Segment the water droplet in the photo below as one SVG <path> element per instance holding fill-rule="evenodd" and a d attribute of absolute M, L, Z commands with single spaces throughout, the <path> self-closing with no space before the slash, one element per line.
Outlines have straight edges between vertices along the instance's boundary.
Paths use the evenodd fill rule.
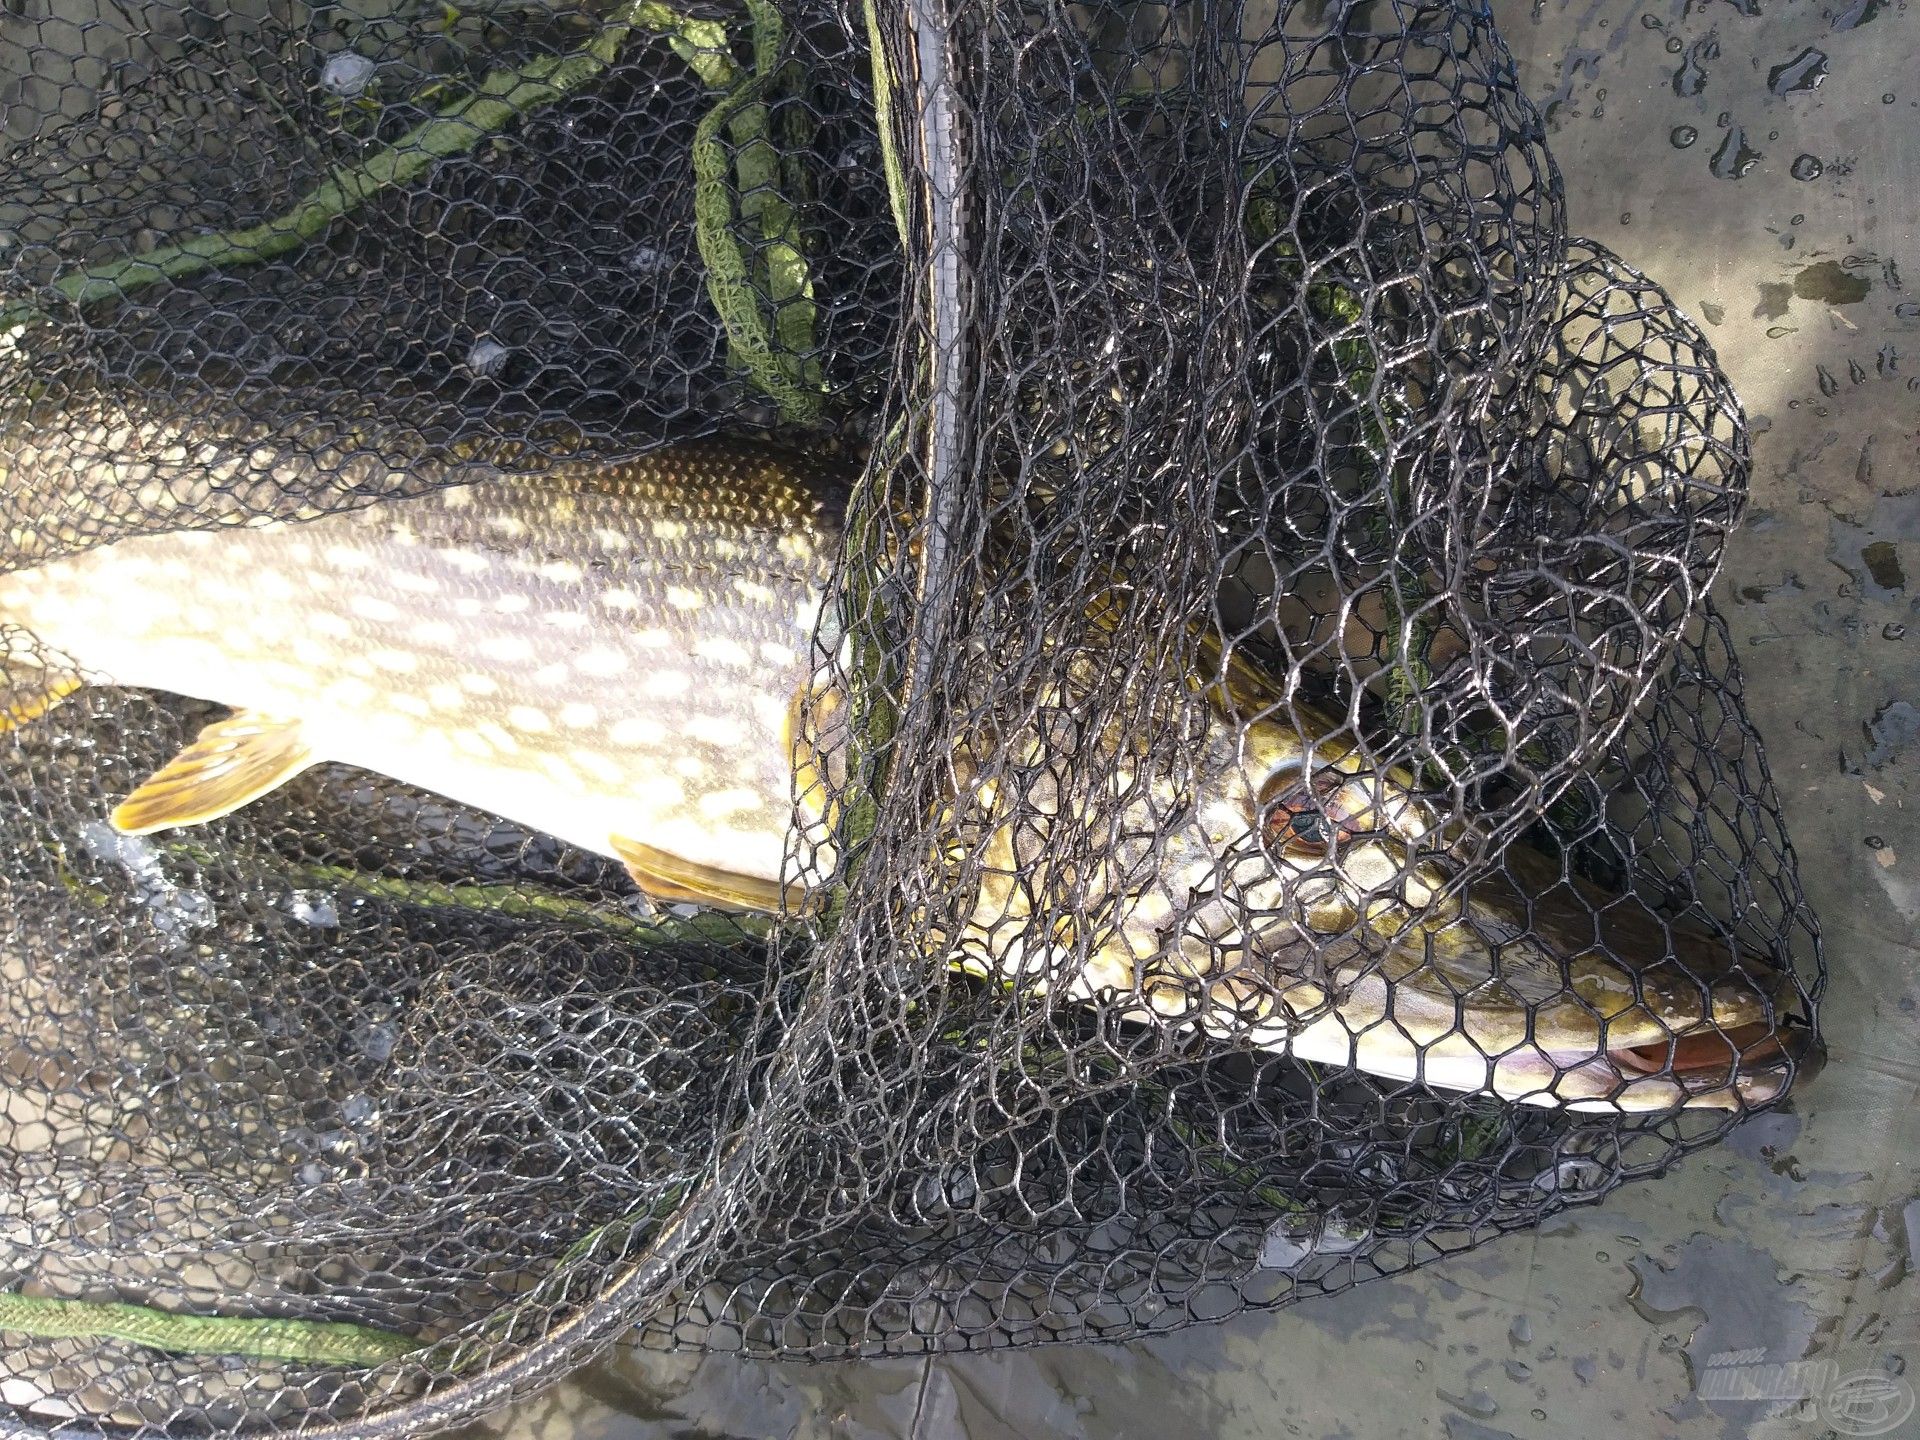
<path fill-rule="evenodd" d="M 1631 224 L 1631 211 L 1627 212 L 1622 212 L 1620 216 L 1620 222 L 1623 226 Z"/>
<path fill-rule="evenodd" d="M 1790 173 L 1795 180 L 1810 181 L 1819 177 L 1824 171 L 1823 161 L 1812 155 L 1803 153 L 1795 158 L 1790 168 Z"/>
<path fill-rule="evenodd" d="M 391 1022 L 382 1020 L 367 1023 L 354 1029 L 353 1035 L 365 1057 L 376 1064 L 382 1064 L 389 1060 L 396 1049 L 400 1034 L 399 1026 Z"/>
<path fill-rule="evenodd" d="M 1797 214 L 1790 218 L 1789 224 L 1796 227 L 1802 225 L 1805 219 L 1804 214 Z"/>
<path fill-rule="evenodd" d="M 1896 622 L 1889 622 L 1883 629 L 1882 634 L 1883 638 L 1893 642 L 1903 639 L 1906 633 L 1907 627 L 1903 624 Z"/>
<path fill-rule="evenodd" d="M 1704 89 L 1709 77 L 1705 67 L 1707 61 L 1717 58 L 1719 51 L 1716 32 L 1711 32 L 1688 48 L 1681 67 L 1675 72 L 1672 83 L 1674 94 L 1684 97 L 1698 96 Z"/>
<path fill-rule="evenodd" d="M 337 910 L 332 898 L 324 892 L 315 890 L 293 890 L 288 898 L 287 907 L 289 913 L 296 921 L 315 928 L 328 929 L 338 928 L 339 922 Z"/>
<path fill-rule="evenodd" d="M 1920 318 L 1920 302 L 1905 302 L 1895 306 L 1894 313 L 1897 318 L 1906 319 L 1913 319 Z"/>
<path fill-rule="evenodd" d="M 1893 92 L 1886 92 L 1881 98 L 1883 104 L 1890 105 L 1894 103 L 1896 98 Z"/>
<path fill-rule="evenodd" d="M 1536 1420 L 1544 1421 L 1548 1418 L 1547 1413 L 1544 1409 L 1535 1407 L 1530 1413 Z"/>
<path fill-rule="evenodd" d="M 1456 1409 L 1480 1419 L 1489 1419 L 1498 1413 L 1498 1405 L 1486 1391 L 1476 1389 L 1463 1396 L 1452 1394 L 1444 1390 L 1437 1390 L 1436 1394 Z"/>
<path fill-rule="evenodd" d="M 1663 28 L 1663 22 L 1655 15 L 1649 13 L 1642 16 L 1643 27 L 1652 30 L 1658 30 Z"/>
<path fill-rule="evenodd" d="M 1531 1183 L 1533 1187 L 1549 1194 L 1561 1192 L 1578 1193 L 1604 1188 L 1609 1173 L 1605 1166 L 1591 1157 L 1574 1155 L 1561 1157 L 1554 1166 L 1533 1177 Z"/>
<path fill-rule="evenodd" d="M 333 56 L 323 66 L 319 79 L 323 88 L 342 98 L 355 98 L 364 91 L 378 68 L 370 57 L 353 52 L 344 52 Z"/>
<path fill-rule="evenodd" d="M 1365 1224 L 1348 1219 L 1336 1209 L 1321 1217 L 1287 1216 L 1270 1226 L 1264 1237 L 1258 1263 L 1264 1268 L 1286 1270 L 1295 1268 L 1313 1257 L 1345 1254 L 1362 1248 L 1372 1236 Z"/>
<path fill-rule="evenodd" d="M 1505 1362 L 1505 1370 L 1509 1378 L 1517 1383 L 1522 1383 L 1531 1378 L 1533 1371 L 1531 1366 L 1521 1360 L 1510 1359 Z"/>
<path fill-rule="evenodd" d="M 1710 171 L 1716 178 L 1737 180 L 1749 173 L 1763 156 L 1747 146 L 1742 127 L 1735 126 L 1730 129 L 1710 161 Z"/>
<path fill-rule="evenodd" d="M 1311 1237 L 1295 1235 L 1287 1222 L 1282 1222 L 1267 1230 L 1258 1257 L 1258 1263 L 1263 1269 L 1290 1270 L 1298 1266 L 1312 1254 Z"/>
<path fill-rule="evenodd" d="M 1675 148 L 1684 149 L 1695 143 L 1698 137 L 1698 132 L 1695 126 L 1683 124 L 1674 128 L 1670 135 L 1670 141 Z"/>
<path fill-rule="evenodd" d="M 1533 1331 L 1529 1317 L 1524 1313 L 1516 1315 L 1510 1324 L 1509 1331 L 1510 1340 L 1515 1346 L 1529 1344 L 1533 1337 Z"/>
<path fill-rule="evenodd" d="M 1791 59 L 1773 67 L 1768 71 L 1767 84 L 1771 92 L 1779 97 L 1817 88 L 1828 75 L 1828 58 L 1824 52 L 1812 47 L 1806 47 Z"/>
<path fill-rule="evenodd" d="M 1876 16 L 1881 8 L 1883 0 L 1853 0 L 1847 9 L 1833 19 L 1832 28 L 1836 31 L 1847 31 L 1869 22 Z"/>
<path fill-rule="evenodd" d="M 1876 834 L 1866 836 L 1863 841 L 1868 849 L 1876 851 L 1885 849 L 1887 843 L 1884 838 Z"/>
<path fill-rule="evenodd" d="M 977 1197 L 977 1188 L 969 1172 L 957 1163 L 941 1173 L 931 1173 L 921 1176 L 915 1187 L 914 1203 L 923 1216 L 944 1216 L 972 1205 Z"/>
<path fill-rule="evenodd" d="M 206 893 L 196 889 L 180 889 L 171 891 L 167 898 L 170 903 L 155 912 L 154 919 L 156 927 L 169 934 L 177 933 L 181 929 L 198 929 L 207 927 L 215 921 L 215 910 L 213 901 Z"/>
<path fill-rule="evenodd" d="M 490 338 L 478 339 L 470 348 L 465 362 L 468 369 L 481 376 L 491 378 L 498 376 L 504 368 L 510 353 L 507 347 Z"/>
<path fill-rule="evenodd" d="M 1670 53 L 1679 53 L 1683 48 L 1683 43 L 1679 36 L 1672 36 L 1666 41 L 1665 48 Z"/>

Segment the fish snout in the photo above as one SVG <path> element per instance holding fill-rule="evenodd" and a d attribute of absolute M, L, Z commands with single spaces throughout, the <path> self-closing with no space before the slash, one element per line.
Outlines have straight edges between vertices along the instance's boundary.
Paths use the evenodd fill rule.
<path fill-rule="evenodd" d="M 1595 891 L 1580 895 L 1581 909 L 1592 908 L 1584 946 L 1577 926 L 1570 935 L 1552 903 L 1536 925 L 1566 957 L 1572 991 L 1600 1020 L 1596 1062 L 1616 1079 L 1619 1093 L 1691 1107 L 1733 1109 L 1775 1100 L 1822 1065 L 1824 1054 L 1810 1025 L 1797 1012 L 1800 993 L 1791 974 L 1769 957 L 1740 952 L 1725 940 L 1662 919 L 1635 896 L 1604 896 Z M 1650 1103 L 1627 1108 L 1663 1108 Z"/>
<path fill-rule="evenodd" d="M 1776 1022 L 1756 1021 L 1723 1029 L 1707 1025 L 1673 1036 L 1669 1041 L 1637 1046 L 1608 1046 L 1607 1057 L 1624 1082 L 1635 1085 L 1648 1078 L 1669 1080 L 1683 1091 L 1682 1104 L 1730 1109 L 1767 1103 L 1785 1094 L 1794 1084 L 1809 1078 L 1825 1066 L 1825 1051 L 1813 1030 L 1796 1017 L 1788 1016 Z"/>

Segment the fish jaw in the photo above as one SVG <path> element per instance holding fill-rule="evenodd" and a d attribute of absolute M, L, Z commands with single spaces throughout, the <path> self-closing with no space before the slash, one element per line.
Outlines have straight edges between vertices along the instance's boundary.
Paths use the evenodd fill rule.
<path fill-rule="evenodd" d="M 1534 852 L 1509 852 L 1509 864 L 1480 882 L 1465 906 L 1470 921 L 1487 933 L 1500 934 L 1523 920 L 1548 972 L 1565 977 L 1559 990 L 1532 1005 L 1531 1024 L 1520 1045 L 1553 1061 L 1552 1072 L 1529 1063 L 1526 1073 L 1582 1108 L 1642 1111 L 1676 1108 L 1739 1109 L 1776 1099 L 1823 1063 L 1812 1034 L 1791 1017 L 1797 995 L 1790 973 L 1680 922 L 1664 920 L 1635 894 L 1608 895 L 1584 881 L 1551 873 Z M 1528 898 L 1516 888 L 1530 879 L 1538 889 Z"/>
<path fill-rule="evenodd" d="M 1609 895 L 1563 876 L 1560 865 L 1515 847 L 1463 886 L 1432 802 L 1396 779 L 1360 775 L 1357 753 L 1334 740 L 1257 721 L 1230 742 L 1215 736 L 1192 810 L 1161 805 L 1129 828 L 1161 834 L 1158 874 L 1123 897 L 1107 897 L 1100 940 L 1078 961 L 1070 936 L 1001 942 L 997 967 L 1001 977 L 1034 976 L 1067 998 L 1096 1001 L 1138 1020 L 1405 1083 L 1575 1111 L 1648 1113 L 1684 1108 L 1736 1109 L 1772 1101 L 1819 1065 L 1807 1032 L 1791 1023 L 1792 981 L 1772 966 L 1662 919 L 1635 897 Z M 1318 756 L 1332 792 L 1365 785 L 1370 798 L 1346 802 L 1384 837 L 1311 858 L 1280 854 L 1261 842 L 1263 797 Z M 1033 907 L 1015 902 L 1016 856 L 1001 855 L 1006 876 L 985 909 L 1020 937 Z"/>
<path fill-rule="evenodd" d="M 1584 1043 L 1535 1013 L 1535 1036 L 1514 1036 L 1509 1015 L 1491 1024 L 1470 1005 L 1457 1010 L 1390 983 L 1375 973 L 1352 985 L 1335 1003 L 1307 1025 L 1263 1024 L 1248 1032 L 1254 1043 L 1300 1060 L 1361 1071 L 1381 1079 L 1459 1093 L 1491 1095 L 1508 1102 L 1587 1113 L 1657 1113 L 1683 1108 L 1738 1110 L 1771 1102 L 1818 1065 L 1817 1057 L 1801 1042 L 1775 1043 L 1771 1032 L 1756 1037 L 1702 1032 L 1718 1055 L 1695 1054 L 1687 1067 L 1656 1065 L 1636 1072 L 1607 1049 Z"/>
<path fill-rule="evenodd" d="M 1383 1079 L 1573 1111 L 1643 1113 L 1689 1108 L 1736 1110 L 1776 1100 L 1821 1063 L 1809 1033 L 1788 1020 L 1792 987 L 1786 976 L 1684 930 L 1665 928 L 1632 897 L 1618 897 L 1576 933 L 1536 909 L 1495 900 L 1504 884 L 1495 879 L 1449 910 L 1437 875 L 1420 887 L 1434 912 L 1411 922 L 1404 913 L 1393 917 L 1391 937 L 1348 937 L 1333 948 L 1333 972 L 1323 985 L 1301 982 L 1298 957 L 1313 953 L 1297 934 L 1279 943 L 1269 931 L 1260 954 L 1293 957 L 1290 966 L 1262 982 L 1272 997 L 1244 1033 L 1253 1044 L 1299 1059 L 1360 1070 Z M 1502 937 L 1501 951 L 1529 948 L 1529 994 L 1519 977 L 1505 972 L 1491 937 Z M 1637 915 L 1624 934 L 1611 929 L 1608 916 Z M 1202 1016 L 1201 1028 L 1223 1036 L 1233 1029 Z M 1200 954 L 1189 955 L 1189 968 L 1208 963 Z M 1636 944 L 1648 963 L 1632 963 Z"/>

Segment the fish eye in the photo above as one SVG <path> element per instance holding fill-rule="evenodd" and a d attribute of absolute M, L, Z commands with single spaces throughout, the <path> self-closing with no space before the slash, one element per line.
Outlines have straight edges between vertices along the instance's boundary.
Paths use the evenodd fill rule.
<path fill-rule="evenodd" d="M 1345 841 L 1371 834 L 1375 829 L 1373 806 L 1364 799 L 1363 786 L 1351 776 L 1325 769 L 1309 780 L 1290 770 L 1269 780 L 1259 793 L 1261 841 L 1271 854 L 1284 854 L 1294 858 L 1311 858 L 1330 854 Z"/>

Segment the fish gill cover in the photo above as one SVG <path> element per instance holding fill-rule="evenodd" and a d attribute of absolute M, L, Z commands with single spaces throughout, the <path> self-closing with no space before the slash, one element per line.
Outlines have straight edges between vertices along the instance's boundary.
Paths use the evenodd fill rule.
<path fill-rule="evenodd" d="M 40 1432 L 423 1434 L 530 1392 L 619 1338 L 813 1358 L 1125 1337 L 1326 1293 L 1486 1241 L 1661 1168 L 1781 1096 L 1816 1057 L 1817 943 L 1725 629 L 1707 598 L 1748 479 L 1743 416 L 1705 340 L 1655 283 L 1564 228 L 1558 175 L 1484 8 L 1327 0 L 1177 5 L 476 0 L 155 4 L 30 0 L 0 13 L 0 452 L 6 712 L 0 1018 L 0 1406 Z M 767 761 L 790 793 L 755 832 Z"/>

